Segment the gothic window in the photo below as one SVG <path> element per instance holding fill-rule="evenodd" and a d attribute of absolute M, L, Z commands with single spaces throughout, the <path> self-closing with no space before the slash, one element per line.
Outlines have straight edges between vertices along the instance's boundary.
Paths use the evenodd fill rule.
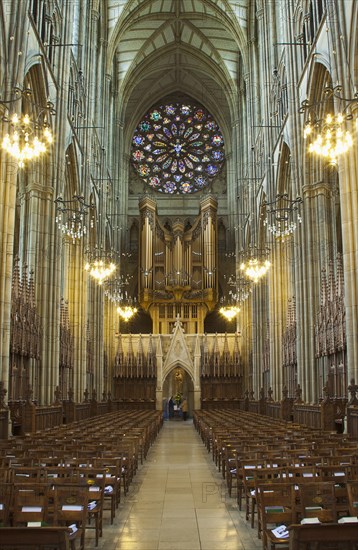
<path fill-rule="evenodd" d="M 41 9 L 41 0 L 31 0 L 30 7 L 30 13 L 31 13 L 35 23 L 37 24 L 40 17 Z"/>
<path fill-rule="evenodd" d="M 311 0 L 310 5 L 309 15 L 310 25 L 310 36 L 312 42 L 319 28 L 321 21 L 323 17 L 324 9 L 324 0 L 317 0 L 313 3 Z"/>
<path fill-rule="evenodd" d="M 309 5 L 309 10 L 304 17 L 302 27 L 301 26 L 302 31 L 301 35 L 297 38 L 301 39 L 303 46 L 303 54 L 304 62 L 307 58 L 308 50 L 314 41 L 321 22 L 323 17 L 325 6 L 325 0 L 319 0 L 313 3 L 312 0 Z"/>
<path fill-rule="evenodd" d="M 316 2 L 316 6 L 318 21 L 320 22 L 323 16 L 324 6 L 324 0 L 317 0 Z"/>
<path fill-rule="evenodd" d="M 150 187 L 159 192 L 173 194 L 185 194 L 197 192 L 208 186 L 221 170 L 225 160 L 224 145 L 224 140 L 218 125 L 209 112 L 202 107 L 188 103 L 174 102 L 152 108 L 142 119 L 136 129 L 132 141 L 132 160 L 134 168 L 139 175 Z"/>
<path fill-rule="evenodd" d="M 55 31 L 58 24 L 58 18 L 50 3 L 43 0 L 31 0 L 29 8 L 30 13 L 37 28 L 42 42 L 45 48 L 46 54 L 51 64 L 54 65 L 55 52 L 53 46 L 56 41 L 56 36 Z"/>
<path fill-rule="evenodd" d="M 309 23 L 310 41 L 312 42 L 314 38 L 316 31 L 315 19 L 312 2 L 310 2 L 309 16 L 308 21 L 309 19 Z"/>

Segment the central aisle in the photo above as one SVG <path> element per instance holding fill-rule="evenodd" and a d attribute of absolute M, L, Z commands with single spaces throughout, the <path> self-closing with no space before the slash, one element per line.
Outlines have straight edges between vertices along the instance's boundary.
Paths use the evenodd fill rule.
<path fill-rule="evenodd" d="M 175 421 L 165 422 L 155 443 L 149 451 L 147 459 L 139 469 L 131 485 L 129 493 L 122 501 L 116 515 L 115 524 L 110 527 L 105 519 L 104 534 L 98 547 L 113 550 L 254 550 L 262 548 L 262 544 L 257 538 L 256 530 L 252 530 L 244 518 L 244 513 L 238 511 L 235 498 L 229 498 L 225 491 L 225 483 L 213 464 L 210 456 L 191 422 Z"/>

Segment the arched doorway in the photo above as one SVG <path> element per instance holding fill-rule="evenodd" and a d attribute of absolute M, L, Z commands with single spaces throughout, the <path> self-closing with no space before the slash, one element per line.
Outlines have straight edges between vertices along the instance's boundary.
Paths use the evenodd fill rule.
<path fill-rule="evenodd" d="M 177 363 L 168 373 L 163 383 L 163 398 L 169 400 L 171 396 L 176 402 L 180 404 L 181 400 L 185 397 L 188 403 L 188 417 L 191 418 L 194 408 L 194 386 L 193 381 L 189 373 L 181 366 Z"/>

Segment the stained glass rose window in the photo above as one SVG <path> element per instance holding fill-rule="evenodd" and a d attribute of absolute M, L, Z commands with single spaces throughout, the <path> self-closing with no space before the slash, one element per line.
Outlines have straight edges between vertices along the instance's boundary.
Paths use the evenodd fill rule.
<path fill-rule="evenodd" d="M 145 115 L 136 128 L 132 141 L 131 159 L 134 167 L 139 176 L 153 189 L 162 193 L 177 194 L 185 194 L 197 192 L 206 187 L 221 170 L 225 160 L 224 141 L 221 131 L 210 113 L 203 108 L 189 103 L 175 102 L 154 107 Z"/>

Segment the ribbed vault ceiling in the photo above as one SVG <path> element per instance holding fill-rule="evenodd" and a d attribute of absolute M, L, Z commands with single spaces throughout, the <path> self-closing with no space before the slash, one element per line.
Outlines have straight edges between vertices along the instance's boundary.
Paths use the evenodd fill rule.
<path fill-rule="evenodd" d="M 223 132 L 227 135 L 233 120 L 239 116 L 237 109 L 237 89 L 240 84 L 240 54 L 244 58 L 244 49 L 246 42 L 247 10 L 247 0 L 108 0 L 109 29 L 108 68 L 111 73 L 113 67 L 119 93 L 121 111 L 119 117 L 129 137 L 140 118 L 151 106 L 165 96 L 178 92 L 193 97 L 211 111 L 221 125 Z"/>

